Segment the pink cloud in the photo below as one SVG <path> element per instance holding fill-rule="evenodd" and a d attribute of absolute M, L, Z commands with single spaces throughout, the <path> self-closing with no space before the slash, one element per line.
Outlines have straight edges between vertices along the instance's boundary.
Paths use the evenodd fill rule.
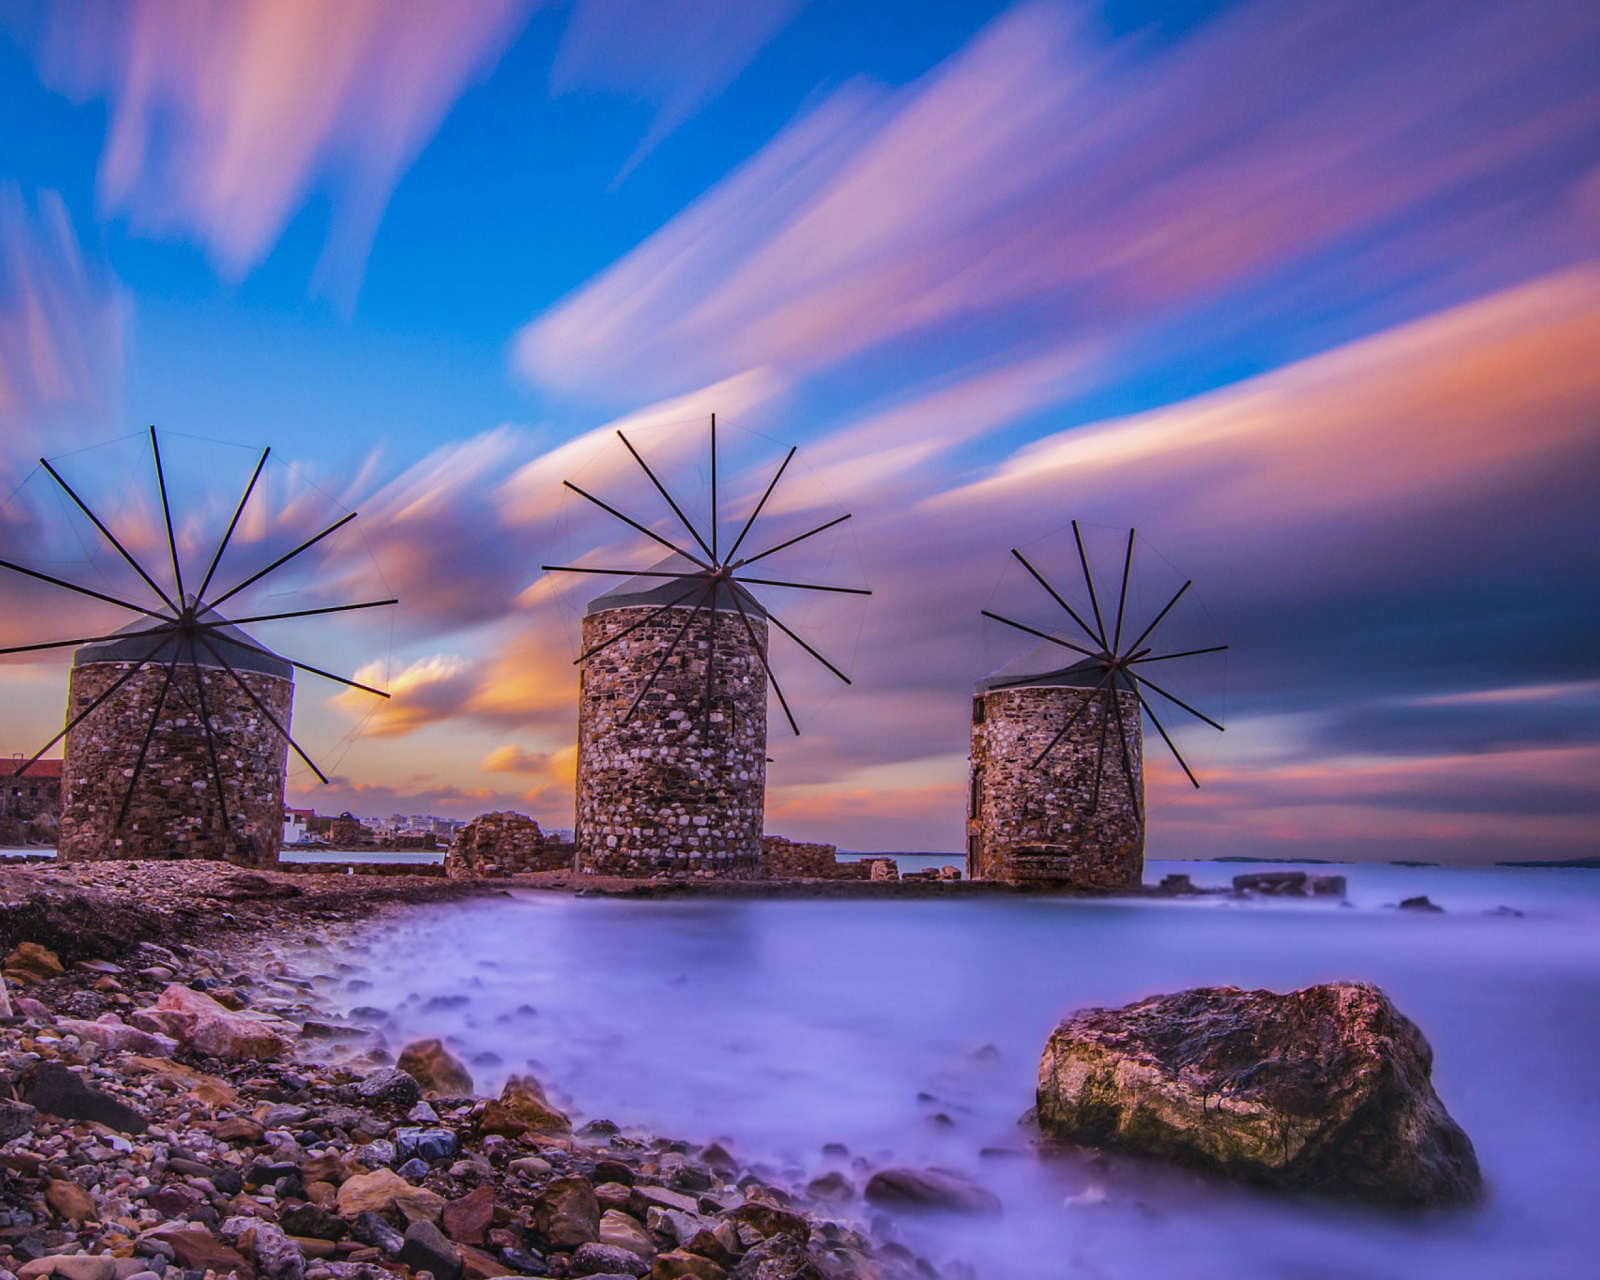
<path fill-rule="evenodd" d="M 76 96 L 109 98 L 112 116 L 98 181 L 105 208 L 125 213 L 142 233 L 195 237 L 227 278 L 242 278 L 268 254 L 289 219 L 320 183 L 335 193 L 333 221 L 314 283 L 347 303 L 353 301 L 379 219 L 397 182 L 467 85 L 494 62 L 526 12 L 530 0 L 482 0 L 453 8 L 446 23 L 429 0 L 343 0 L 336 4 L 279 3 L 275 0 L 131 0 L 127 3 L 55 9 L 40 54 L 47 81 Z"/>

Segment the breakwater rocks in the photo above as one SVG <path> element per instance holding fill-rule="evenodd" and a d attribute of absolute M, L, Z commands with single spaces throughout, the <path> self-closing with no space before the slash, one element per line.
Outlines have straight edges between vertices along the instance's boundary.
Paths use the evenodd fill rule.
<path fill-rule="evenodd" d="M 1422 1034 L 1379 989 L 1367 984 L 1328 983 L 1285 994 L 1217 986 L 1149 998 L 1119 1009 L 1084 1009 L 1063 1022 L 1049 1039 L 1040 1064 L 1037 1103 L 1038 1124 L 1049 1137 L 1173 1160 L 1258 1184 L 1412 1208 L 1466 1204 L 1482 1195 L 1482 1179 L 1471 1142 L 1447 1112 L 1431 1084 L 1432 1051 Z"/>
<path fill-rule="evenodd" d="M 377 1050 L 343 1066 L 321 1061 L 330 1046 L 365 1032 L 322 1011 L 315 994 L 332 976 L 299 974 L 272 957 L 273 937 L 304 936 L 397 900 L 388 881 L 345 887 L 211 867 L 189 884 L 172 882 L 159 907 L 137 905 L 150 886 L 125 864 L 112 874 L 99 865 L 86 885 L 75 871 L 7 873 L 0 927 L 11 933 L 4 956 L 13 1012 L 0 1019 L 0 1280 L 202 1280 L 233 1275 L 243 1280 L 489 1280 L 497 1276 L 652 1277 L 656 1280 L 932 1280 L 938 1273 L 875 1227 L 870 1238 L 840 1208 L 855 1192 L 831 1184 L 812 1195 L 745 1166 L 722 1145 L 694 1146 L 599 1121 L 576 1125 L 531 1076 L 514 1076 L 494 1098 L 471 1096 L 471 1076 L 438 1041 L 407 1046 L 394 1066 Z M 39 897 L 68 894 L 86 914 L 64 954 L 12 931 L 40 909 Z M 114 938 L 94 924 L 100 907 L 127 905 L 130 935 Z M 187 934 L 171 929 L 174 918 L 197 922 Z M 249 909 L 249 922 L 211 920 Z M 164 943 L 144 934 L 166 922 Z M 103 877 L 133 876 L 117 889 Z"/>

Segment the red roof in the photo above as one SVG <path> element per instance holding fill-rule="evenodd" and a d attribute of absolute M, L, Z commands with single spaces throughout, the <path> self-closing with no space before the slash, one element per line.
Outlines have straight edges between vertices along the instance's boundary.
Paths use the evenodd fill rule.
<path fill-rule="evenodd" d="M 63 764 L 62 759 L 39 759 L 23 776 L 29 779 L 51 780 L 62 778 Z M 14 757 L 0 758 L 0 776 L 13 776 L 28 761 Z"/>

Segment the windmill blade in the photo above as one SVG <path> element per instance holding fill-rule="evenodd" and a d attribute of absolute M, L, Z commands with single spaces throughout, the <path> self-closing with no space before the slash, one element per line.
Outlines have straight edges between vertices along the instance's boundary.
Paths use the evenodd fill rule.
<path fill-rule="evenodd" d="M 1192 584 L 1192 579 L 1185 582 L 1134 642 L 1129 647 L 1131 651 L 1137 651 L 1140 646 L 1150 635 L 1189 588 Z"/>
<path fill-rule="evenodd" d="M 1136 688 L 1135 692 L 1144 711 L 1148 715 L 1165 743 L 1195 788 L 1199 789 L 1200 783 L 1179 752 L 1170 736 L 1162 725 L 1148 701 Z"/>
<path fill-rule="evenodd" d="M 710 481 L 711 515 L 710 523 L 711 539 L 711 559 L 713 563 L 719 563 L 717 554 L 718 540 L 718 481 L 716 431 L 716 413 L 710 414 Z"/>
<path fill-rule="evenodd" d="M 547 572 L 566 572 L 629 577 L 648 577 L 674 579 L 694 578 L 703 580 L 706 576 L 706 572 L 688 571 L 637 570 L 602 568 L 581 566 L 541 565 L 541 570 Z"/>
<path fill-rule="evenodd" d="M 623 723 L 628 723 L 631 719 L 640 703 L 650 690 L 687 632 L 697 619 L 707 597 L 713 588 L 714 584 L 705 588 L 689 617 L 675 636 L 645 684 L 633 700 L 623 718 Z"/>
<path fill-rule="evenodd" d="M 160 634 L 169 634 L 173 629 L 169 626 L 144 631 L 132 632 L 115 632 L 97 636 L 11 647 L 0 649 L 0 656 L 101 643 L 115 639 L 122 640 Z"/>
<path fill-rule="evenodd" d="M 1012 554 L 1047 592 L 1058 605 L 1065 610 L 1090 638 L 1104 648 L 1104 642 L 1047 580 L 1022 554 L 1018 549 L 1012 548 Z M 1090 653 L 1087 649 L 1081 652 Z"/>
<path fill-rule="evenodd" d="M 856 588 L 773 580 L 751 577 L 740 577 L 737 581 L 755 584 L 790 588 L 794 589 L 858 595 L 867 596 L 872 594 L 871 590 Z"/>
<path fill-rule="evenodd" d="M 115 605 L 146 616 L 170 622 L 171 617 L 107 594 L 4 560 L 0 560 L 0 567 L 50 584 L 71 591 Z"/>
<path fill-rule="evenodd" d="M 1064 640 L 1049 633 L 1015 621 L 986 609 L 981 611 L 981 615 L 991 619 L 1091 658 L 1100 659 L 1101 654 Z"/>
<path fill-rule="evenodd" d="M 254 616 L 226 619 L 222 625 L 230 625 L 237 626 L 268 621 L 306 617 L 397 605 L 398 599 L 387 599 Z"/>
<path fill-rule="evenodd" d="M 70 720 L 65 727 L 30 759 L 16 771 L 16 776 L 21 777 L 52 747 L 62 740 L 81 722 L 135 676 L 164 644 L 171 633 L 167 631 L 150 650 L 135 662 L 133 666 L 97 697 L 81 712 Z"/>
<path fill-rule="evenodd" d="M 715 558 L 715 554 L 672 497 L 670 493 L 658 478 L 645 460 L 619 428 L 617 434 L 644 472 L 686 529 L 708 556 Z"/>
<path fill-rule="evenodd" d="M 1225 731 L 1224 726 L 1194 708 L 1142 675 L 1131 672 L 1127 673 L 1136 681 L 1147 686 L 1162 696 L 1219 731 Z"/>
<path fill-rule="evenodd" d="M 1106 710 L 1103 700 L 1108 697 L 1114 698 L 1114 693 L 1108 677 L 1097 692 L 1102 702 L 1100 710 L 1100 724 L 1098 737 L 1093 791 L 1089 811 L 1098 814 L 1104 770 L 1105 743 L 1111 717 Z"/>
<path fill-rule="evenodd" d="M 1092 696 L 1084 699 L 1051 741 L 1037 756 L 1030 767 L 1038 768 L 1049 754 L 1061 741 L 1087 709 L 1093 700 Z M 1110 678 L 1109 671 L 1092 693 L 1097 692 Z"/>
<path fill-rule="evenodd" d="M 226 643 L 288 663 L 295 668 L 386 699 L 391 698 L 391 694 L 362 683 L 272 652 L 239 636 L 225 637 Z M 196 624 L 199 633 L 209 633 L 229 624 L 214 622 Z"/>
<path fill-rule="evenodd" d="M 754 628 L 736 590 L 732 594 L 738 612 L 771 686 L 776 695 L 787 720 L 795 736 L 801 735 L 795 718 L 771 667 L 764 647 L 758 639 Z"/>
<path fill-rule="evenodd" d="M 228 662 L 206 633 L 201 632 L 198 637 L 203 645 L 224 668 L 239 688 L 268 720 L 294 751 L 325 785 L 330 781 L 281 724 L 273 713 Z M 203 701 L 203 684 L 200 684 L 201 696 Z"/>
<path fill-rule="evenodd" d="M 732 561 L 784 472 L 797 451 L 797 446 L 791 446 L 789 450 L 766 489 L 745 523 L 728 554 L 728 560 Z"/>
<path fill-rule="evenodd" d="M 715 582 L 710 594 L 710 606 L 707 614 L 708 620 L 708 644 L 706 668 L 706 689 L 702 709 L 702 742 L 709 741 L 711 717 L 715 695 L 716 640 L 717 626 L 717 594 Z"/>
<path fill-rule="evenodd" d="M 709 570 L 711 566 L 704 560 L 656 533 L 641 523 L 635 520 L 569 481 L 563 481 L 564 485 L 607 512 L 676 554 L 698 565 L 703 569 Z"/>
<path fill-rule="evenodd" d="M 1077 521 L 1073 519 L 1072 528 L 1097 627 L 1098 638 L 1103 647 L 1106 643 L 1103 622 L 1092 577 L 1080 531 Z"/>
<path fill-rule="evenodd" d="M 124 559 L 165 603 L 176 612 L 179 608 L 159 585 L 127 550 L 110 530 L 67 483 L 46 459 L 41 458 L 40 463 L 48 473 L 93 523 Z"/>
<path fill-rule="evenodd" d="M 741 561 L 731 567 L 736 568 L 750 564 L 836 526 L 851 518 L 851 513 L 846 513 L 822 525 Z"/>
<path fill-rule="evenodd" d="M 178 600 L 181 605 L 185 600 L 185 595 L 181 565 L 175 538 L 169 500 L 156 432 L 153 424 L 149 429 L 151 444 L 162 505 Z"/>
<path fill-rule="evenodd" d="M 1117 723 L 1122 765 L 1128 789 L 1130 803 L 1133 807 L 1136 820 L 1142 824 L 1143 820 L 1142 804 L 1132 765 L 1127 725 L 1120 704 L 1118 692 L 1113 685 L 1111 693 L 1111 702 Z"/>
<path fill-rule="evenodd" d="M 1130 528 L 1129 533 L 1113 640 L 1110 652 L 1119 654 L 1120 638 L 1123 624 L 1135 536 L 1135 529 Z"/>
<path fill-rule="evenodd" d="M 231 834 L 231 825 L 227 804 L 226 791 L 216 747 L 216 732 L 213 728 L 204 686 L 204 672 L 198 664 L 191 664 L 191 670 L 194 675 L 201 722 L 205 735 L 210 765 L 221 815 L 224 835 Z M 238 676 L 230 671 L 236 681 L 248 693 L 253 694 Z M 261 703 L 256 700 L 261 710 L 276 725 L 276 721 Z M 318 775 L 326 783 L 327 779 L 318 771 Z"/>
<path fill-rule="evenodd" d="M 178 653 L 175 646 L 174 656 L 167 665 L 165 678 L 140 747 L 132 774 L 113 830 L 121 830 L 125 822 L 134 792 L 143 769 L 149 748 L 171 687 L 178 663 Z"/>
<path fill-rule="evenodd" d="M 851 679 L 785 624 L 769 610 L 765 610 L 768 620 L 782 631 L 792 640 L 847 685 L 854 684 Z"/>
<path fill-rule="evenodd" d="M 582 653 L 573 661 L 573 665 L 577 665 L 602 652 L 627 636 L 652 622 L 663 613 L 685 601 L 697 588 L 692 584 L 688 589 L 672 600 L 658 607 L 645 617 L 633 623 L 608 639 Z M 695 575 L 699 581 L 704 575 Z"/>
<path fill-rule="evenodd" d="M 1223 644 L 1185 651 L 1166 654 L 1155 654 L 1147 656 L 1135 656 L 1130 659 L 1130 663 L 1140 663 L 1164 661 L 1180 658 L 1228 650 L 1230 646 Z"/>
<path fill-rule="evenodd" d="M 219 543 L 197 594 L 197 598 L 203 599 L 241 517 L 271 451 L 269 447 L 264 449 L 232 517 L 223 537 Z"/>
<path fill-rule="evenodd" d="M 247 578 L 210 603 L 212 608 L 217 608 L 227 600 L 274 571 L 357 518 L 357 512 L 350 512 L 345 516 L 256 573 Z"/>

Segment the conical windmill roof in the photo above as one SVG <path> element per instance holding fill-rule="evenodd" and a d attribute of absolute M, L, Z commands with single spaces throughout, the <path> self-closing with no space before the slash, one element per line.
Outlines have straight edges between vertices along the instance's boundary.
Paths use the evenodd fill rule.
<path fill-rule="evenodd" d="M 975 693 L 985 693 L 998 688 L 1023 687 L 1059 687 L 1093 689 L 1100 685 L 1105 675 L 1105 667 L 1097 658 L 1075 657 L 1075 652 L 1050 641 L 1040 640 L 1029 649 L 975 684 Z M 1115 688 L 1132 693 L 1134 686 L 1126 674 L 1119 672 L 1114 681 Z"/>
<path fill-rule="evenodd" d="M 134 663 L 143 659 L 151 664 L 164 665 L 176 658 L 182 664 L 221 669 L 222 665 L 206 645 L 179 634 L 170 610 L 161 609 L 158 616 L 139 619 L 118 630 L 113 638 L 80 647 L 75 653 L 74 666 L 102 663 Z M 293 667 L 289 662 L 269 652 L 245 631 L 229 623 L 206 632 L 210 643 L 236 671 L 248 671 L 293 680 Z M 200 621 L 220 620 L 220 616 L 208 609 L 198 616 Z M 166 630 L 165 637 L 155 633 Z"/>
<path fill-rule="evenodd" d="M 644 606 L 659 607 L 677 601 L 692 585 L 687 579 L 640 576 L 623 580 L 620 584 L 591 599 L 585 613 L 591 615 L 613 609 Z M 719 611 L 737 613 L 734 597 L 736 591 L 746 615 L 765 618 L 766 612 L 754 595 L 742 585 L 725 582 L 717 585 L 714 608 Z M 651 567 L 652 572 L 694 574 L 703 572 L 700 566 L 674 552 Z M 694 592 L 680 602 L 685 609 L 694 607 L 705 587 L 694 583 Z"/>

